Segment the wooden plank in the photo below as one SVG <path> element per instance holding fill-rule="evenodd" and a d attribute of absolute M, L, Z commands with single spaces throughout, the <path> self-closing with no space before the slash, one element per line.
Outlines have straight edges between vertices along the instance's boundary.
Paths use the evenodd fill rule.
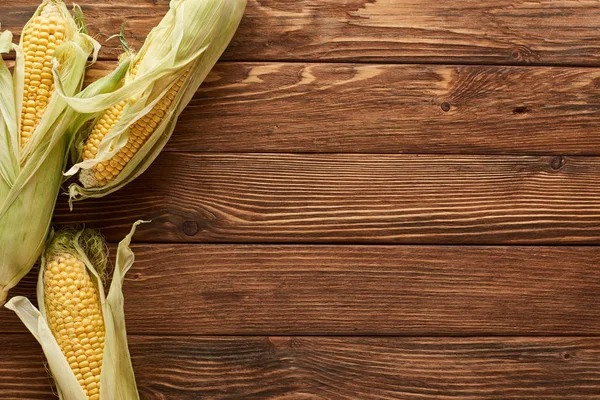
<path fill-rule="evenodd" d="M 129 332 L 138 334 L 323 335 L 594 335 L 600 334 L 600 248 L 594 247 L 368 246 L 140 245 L 134 247 L 137 260 L 125 285 L 127 325 Z M 0 312 L 0 332 L 24 332 L 22 325 L 7 309 Z M 34 298 L 36 274 L 32 272 L 12 294 Z"/>
<path fill-rule="evenodd" d="M 69 212 L 65 195 L 60 198 L 55 221 L 60 224 L 77 222 L 104 229 L 111 241 L 122 240 L 135 219 L 152 219 L 153 223 L 140 229 L 139 240 L 147 242 L 280 243 L 519 244 L 600 244 L 600 162 L 594 157 L 385 155 L 214 154 L 164 153 L 147 173 L 119 193 L 100 200 L 91 200 L 75 204 L 75 213 Z"/>
<path fill-rule="evenodd" d="M 597 128 L 600 124 L 600 69 L 580 68 L 544 68 L 481 66 L 418 66 L 263 63 L 225 63 L 218 66 L 183 115 L 168 149 L 182 151 L 261 152 L 297 152 L 487 154 L 597 154 L 600 150 L 600 136 Z"/>
<path fill-rule="evenodd" d="M 340 399 L 495 399 L 597 399 L 600 394 L 600 340 L 596 338 L 392 338 L 256 337 L 134 337 L 130 338 L 132 356 L 141 398 L 146 399 Z M 53 399 L 40 352 L 31 337 L 23 335 L 0 336 L 0 397 L 6 400 L 21 399 Z"/>
<path fill-rule="evenodd" d="M 600 2 L 593 0 L 520 0 L 514 1 L 502 0 L 447 2 L 424 0 L 369 0 L 327 1 L 301 0 L 291 2 L 286 0 L 250 0 L 239 32 L 225 56 L 226 60 L 286 60 L 468 63 L 519 64 L 561 64 L 600 65 L 600 32 L 597 27 L 600 16 Z M 92 33 L 106 45 L 102 56 L 115 58 L 121 51 L 118 41 L 104 43 L 105 39 L 118 32 L 123 21 L 127 23 L 127 36 L 133 47 L 139 48 L 147 34 L 167 10 L 169 0 L 110 0 L 99 3 L 93 0 L 80 0 Z M 17 3 L 4 1 L 0 6 L 3 27 L 18 33 L 38 4 L 39 0 L 23 0 Z"/>

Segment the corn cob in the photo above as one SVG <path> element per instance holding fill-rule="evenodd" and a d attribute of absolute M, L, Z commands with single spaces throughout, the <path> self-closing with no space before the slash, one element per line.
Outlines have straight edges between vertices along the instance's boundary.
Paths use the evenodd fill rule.
<path fill-rule="evenodd" d="M 49 327 L 60 347 L 78 381 L 89 400 L 98 400 L 100 391 L 100 381 L 105 338 L 105 329 L 98 289 L 91 279 L 83 261 L 76 255 L 64 252 L 63 253 L 51 254 L 43 276 L 46 313 Z"/>
<path fill-rule="evenodd" d="M 176 97 L 187 77 L 187 71 L 169 90 L 156 106 L 151 111 L 130 127 L 130 136 L 126 145 L 109 160 L 97 164 L 91 171 L 96 182 L 95 186 L 103 186 L 116 178 L 131 159 L 154 133 L 167 114 Z M 96 124 L 86 142 L 83 153 L 83 160 L 93 160 L 98 153 L 98 146 L 104 138 L 117 123 L 122 115 L 127 102 L 123 101 L 106 111 Z M 139 62 L 133 72 L 133 79 L 137 73 Z"/>
<path fill-rule="evenodd" d="M 24 79 L 24 94 L 22 107 L 20 143 L 22 148 L 26 146 L 42 118 L 54 89 L 54 79 L 52 73 L 52 58 L 57 47 L 65 41 L 66 27 L 66 21 L 55 4 L 48 3 L 37 17 L 34 17 L 23 33 L 22 45 L 24 53 L 25 74 Z"/>

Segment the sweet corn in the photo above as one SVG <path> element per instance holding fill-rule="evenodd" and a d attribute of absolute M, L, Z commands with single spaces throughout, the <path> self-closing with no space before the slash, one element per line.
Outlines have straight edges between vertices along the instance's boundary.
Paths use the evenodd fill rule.
<path fill-rule="evenodd" d="M 130 131 L 130 136 L 126 145 L 109 160 L 97 164 L 93 169 L 93 176 L 96 182 L 96 186 L 103 186 L 117 177 L 132 158 L 154 133 L 169 111 L 188 74 L 186 72 L 171 88 L 152 110 L 131 126 Z M 119 120 L 127 103 L 123 101 L 110 108 L 98 121 L 87 140 L 83 153 L 83 160 L 92 160 L 98 153 L 98 146 Z M 133 77 L 138 71 L 134 70 Z"/>
<path fill-rule="evenodd" d="M 66 252 L 51 254 L 45 269 L 43 276 L 46 314 L 49 327 L 68 362 L 70 367 L 89 400 L 98 400 L 100 392 L 100 381 L 105 339 L 105 329 L 98 289 L 92 280 L 83 261 L 76 255 Z"/>
<path fill-rule="evenodd" d="M 93 99 L 86 98 L 66 99 L 74 110 L 93 116 L 92 128 L 83 134 L 78 146 L 80 161 L 67 172 L 68 177 L 78 173 L 81 185 L 73 184 L 69 188 L 71 201 L 92 197 L 101 197 L 119 189 L 136 178 L 147 169 L 166 144 L 173 132 L 180 115 L 229 44 L 242 18 L 247 0 L 171 0 L 170 9 L 158 26 L 153 29 L 139 53 L 126 52 L 124 56 L 130 58 L 132 67 L 120 88 L 109 96 Z"/>
<path fill-rule="evenodd" d="M 24 55 L 25 72 L 24 77 L 24 92 L 21 117 L 21 130 L 20 139 L 21 147 L 25 147 L 28 143 L 42 118 L 54 89 L 54 80 L 52 72 L 52 61 L 56 48 L 65 42 L 66 28 L 66 22 L 55 3 L 47 3 L 38 16 L 34 17 L 23 33 L 22 44 Z"/>
<path fill-rule="evenodd" d="M 13 310 L 33 334 L 41 345 L 61 400 L 140 400 L 128 348 L 122 288 L 127 273 L 134 263 L 134 255 L 130 248 L 131 239 L 137 227 L 142 221 L 138 221 L 124 240 L 119 244 L 109 292 L 106 297 L 103 282 L 106 277 L 108 259 L 104 240 L 97 232 L 88 229 L 80 232 L 66 231 L 51 234 L 42 256 L 37 288 L 38 310 L 26 297 L 14 297 L 6 304 L 7 308 Z"/>

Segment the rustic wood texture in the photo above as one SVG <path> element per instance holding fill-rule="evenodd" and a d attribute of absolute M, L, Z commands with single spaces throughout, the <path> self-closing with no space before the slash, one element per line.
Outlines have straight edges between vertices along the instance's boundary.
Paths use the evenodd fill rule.
<path fill-rule="evenodd" d="M 600 155 L 600 70 L 587 68 L 468 66 L 433 66 L 293 63 L 221 63 L 214 70 L 184 113 L 166 151 L 231 152 L 380 153 L 493 154 L 547 154 Z M 90 72 L 88 81 L 96 79 L 114 67 L 115 63 L 101 62 Z"/>
<path fill-rule="evenodd" d="M 600 2 L 593 0 L 584 1 L 574 0 L 468 0 L 457 2 L 422 0 L 350 0 L 341 2 L 336 0 L 250 0 L 245 17 L 239 32 L 225 56 L 229 60 L 261 60 L 416 62 L 522 64 L 600 65 L 600 32 L 597 27 L 600 16 Z M 98 37 L 105 46 L 102 56 L 114 58 L 122 51 L 117 40 L 105 44 L 105 39 L 118 32 L 124 17 L 127 24 L 127 36 L 134 47 L 139 48 L 150 29 L 159 22 L 168 7 L 169 0 L 110 0 L 99 3 L 93 0 L 78 0 L 86 15 L 91 33 Z M 18 2 L 3 2 L 0 6 L 3 27 L 18 33 L 38 4 L 39 0 L 22 0 Z"/>
<path fill-rule="evenodd" d="M 475 400 L 502 399 L 597 399 L 599 395 L 600 341 L 596 338 L 343 338 L 317 337 L 249 337 L 231 338 L 155 337 L 135 336 L 130 338 L 130 346 L 142 399 L 281 399 L 397 399 L 408 400 L 471 399 Z M 0 397 L 5 400 L 22 399 L 39 400 L 52 398 L 51 386 L 40 355 L 30 351 L 37 346 L 28 335 L 2 335 L 0 340 Z"/>
<path fill-rule="evenodd" d="M 305 243 L 502 244 L 600 244 L 600 187 L 598 183 L 600 164 L 596 157 L 381 155 L 333 155 L 164 153 L 147 173 L 119 193 L 102 199 L 75 203 L 75 213 L 69 212 L 65 195 L 60 200 L 56 215 L 56 223 L 85 222 L 88 226 L 102 228 L 109 239 L 116 242 L 124 237 L 135 219 L 152 219 L 153 223 L 139 228 L 138 241 L 150 242 Z"/>
<path fill-rule="evenodd" d="M 246 16 L 232 44 L 182 116 L 173 140 L 149 171 L 123 191 L 100 200 L 77 203 L 71 214 L 62 195 L 54 221 L 59 225 L 76 222 L 101 229 L 113 244 L 123 238 L 136 219 L 153 219 L 135 235 L 137 261 L 125 283 L 127 322 L 133 360 L 142 399 L 536 399 L 600 399 L 600 133 L 600 0 L 501 0 L 449 2 L 426 0 L 249 0 Z M 0 308 L 0 399 L 55 399 L 40 348 L 12 313 Z M 109 72 L 121 50 L 117 40 L 106 42 L 126 20 L 128 41 L 137 49 L 168 8 L 169 0 L 80 0 L 92 34 L 105 46 L 87 81 Z M 40 1 L 0 2 L 1 27 L 18 32 Z M 35 298 L 35 270 L 11 294 Z"/>
<path fill-rule="evenodd" d="M 537 335 L 600 334 L 600 269 L 600 247 L 545 247 L 369 246 L 139 245 L 135 248 L 136 262 L 125 285 L 128 332 L 140 334 L 315 335 Z M 0 332 L 25 332 L 11 312 L 3 309 L 0 313 L 1 320 L 10 322 L 0 328 Z M 34 297 L 36 274 L 34 271 L 13 294 Z"/>

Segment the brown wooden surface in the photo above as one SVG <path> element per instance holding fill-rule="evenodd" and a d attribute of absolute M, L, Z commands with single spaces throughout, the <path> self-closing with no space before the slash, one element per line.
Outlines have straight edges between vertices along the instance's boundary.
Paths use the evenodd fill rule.
<path fill-rule="evenodd" d="M 468 399 L 481 400 L 493 398 L 530 399 L 597 399 L 599 395 L 600 340 L 596 338 L 367 338 L 295 337 L 164 337 L 130 336 L 130 346 L 142 399 L 276 399 L 280 400 L 337 399 Z M 3 400 L 24 399 L 38 400 L 53 398 L 41 355 L 32 351 L 36 346 L 35 341 L 26 335 L 3 335 L 0 344 L 0 386 L 5 387 Z M 17 365 L 26 367 L 15 371 Z"/>
<path fill-rule="evenodd" d="M 600 271 L 598 267 L 600 251 L 597 247 L 566 247 L 368 246 L 140 245 L 134 247 L 137 260 L 125 285 L 128 332 L 134 334 L 197 335 L 216 334 L 239 335 L 513 335 L 567 335 L 600 334 Z M 25 332 L 10 311 L 2 310 L 0 318 L 11 323 L 0 327 L 0 332 Z M 15 293 L 34 297 L 36 275 L 31 274 Z"/>
<path fill-rule="evenodd" d="M 466 0 L 453 2 L 424 0 L 295 0 L 249 0 L 246 15 L 239 32 L 225 56 L 227 60 L 257 60 L 417 62 L 521 64 L 600 65 L 600 31 L 597 24 L 600 19 L 600 3 L 595 0 L 485 0 Z M 90 32 L 106 45 L 104 57 L 116 57 L 121 51 L 118 41 L 104 42 L 106 38 L 117 33 L 123 21 L 127 23 L 127 34 L 132 46 L 139 48 L 147 33 L 161 18 L 169 4 L 169 0 L 79 0 L 80 4 L 86 14 Z M 4 1 L 0 6 L 3 28 L 19 32 L 38 4 L 39 0 L 21 0 L 17 2 Z"/>
<path fill-rule="evenodd" d="M 133 360 L 142 399 L 503 399 L 600 399 L 600 69 L 600 0 L 502 0 L 449 2 L 426 0 L 249 0 L 247 12 L 233 43 L 183 115 L 168 148 L 146 174 L 124 190 L 105 199 L 75 204 L 75 213 L 69 213 L 64 195 L 60 200 L 55 221 L 101 228 L 111 243 L 121 240 L 136 219 L 153 219 L 135 235 L 137 261 L 125 284 L 126 310 Z M 0 398 L 4 399 L 55 399 L 39 347 L 10 312 L 0 309 Z M 80 0 L 93 35 L 105 45 L 99 62 L 89 74 L 91 80 L 109 71 L 120 51 L 117 41 L 105 42 L 126 20 L 128 40 L 136 48 L 167 9 L 170 0 Z M 0 1 L 1 28 L 18 32 L 38 4 L 38 0 Z M 34 297 L 35 270 L 12 293 Z"/>
<path fill-rule="evenodd" d="M 88 226 L 102 228 L 109 240 L 116 242 L 125 236 L 135 219 L 152 219 L 153 223 L 140 228 L 137 240 L 149 242 L 323 243 L 489 244 L 514 243 L 543 244 L 596 244 L 600 242 L 600 163 L 597 157 L 390 155 L 205 154 L 190 153 L 164 153 L 149 172 L 122 191 L 105 199 L 75 203 L 75 213 L 70 213 L 64 195 L 56 212 L 56 221 L 61 224 L 74 221 L 85 222 Z"/>

